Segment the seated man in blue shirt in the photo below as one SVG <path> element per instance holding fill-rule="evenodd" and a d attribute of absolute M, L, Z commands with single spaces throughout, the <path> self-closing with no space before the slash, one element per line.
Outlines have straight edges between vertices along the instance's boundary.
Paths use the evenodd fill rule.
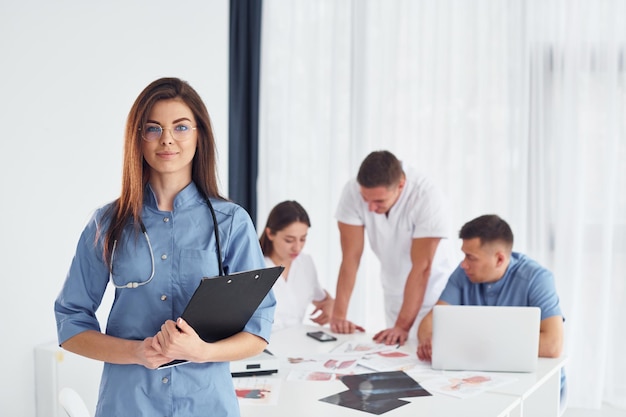
<path fill-rule="evenodd" d="M 535 306 L 541 309 L 539 357 L 560 357 L 563 347 L 563 318 L 552 273 L 525 255 L 512 251 L 513 243 L 513 234 L 508 224 L 497 215 L 483 215 L 468 222 L 460 229 L 459 236 L 463 241 L 462 250 L 465 255 L 464 259 L 451 275 L 441 295 L 437 304 L 494 306 Z M 432 310 L 421 323 L 418 329 L 418 342 L 417 357 L 422 360 L 431 360 Z M 561 398 L 564 396 L 565 379 L 562 374 Z"/>

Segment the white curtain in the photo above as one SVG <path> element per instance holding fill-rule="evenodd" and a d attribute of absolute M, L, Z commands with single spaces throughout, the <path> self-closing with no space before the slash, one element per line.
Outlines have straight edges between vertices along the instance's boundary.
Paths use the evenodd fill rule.
<path fill-rule="evenodd" d="M 571 358 L 567 368 L 570 406 L 598 408 L 603 401 L 626 409 L 626 359 L 623 354 L 626 342 L 622 328 L 626 318 L 626 187 L 626 81 L 626 15 L 624 0 L 531 0 L 511 2 L 492 0 L 345 0 L 264 0 L 261 71 L 259 205 L 257 224 L 261 229 L 272 206 L 285 199 L 296 199 L 308 210 L 312 223 L 306 250 L 313 255 L 324 286 L 333 294 L 341 255 L 334 212 L 343 183 L 355 176 L 361 161 L 372 150 L 389 149 L 405 162 L 428 174 L 445 192 L 452 207 L 454 234 L 465 221 L 484 213 L 500 213 L 514 228 L 517 250 L 528 254 L 554 271 L 566 320 L 566 353 Z M 374 332 L 384 325 L 376 258 L 367 250 L 350 307 L 349 317 Z"/>

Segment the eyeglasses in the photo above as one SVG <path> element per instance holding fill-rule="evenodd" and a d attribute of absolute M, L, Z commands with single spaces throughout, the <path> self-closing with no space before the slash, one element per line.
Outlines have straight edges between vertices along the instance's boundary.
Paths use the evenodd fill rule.
<path fill-rule="evenodd" d="M 182 122 L 176 124 L 169 128 L 165 129 L 158 124 L 154 123 L 146 123 L 143 128 L 140 128 L 141 134 L 143 139 L 149 142 L 158 141 L 161 137 L 164 130 L 168 130 L 175 141 L 185 141 L 191 138 L 193 131 L 197 129 L 197 127 L 193 127 L 189 122 Z"/>

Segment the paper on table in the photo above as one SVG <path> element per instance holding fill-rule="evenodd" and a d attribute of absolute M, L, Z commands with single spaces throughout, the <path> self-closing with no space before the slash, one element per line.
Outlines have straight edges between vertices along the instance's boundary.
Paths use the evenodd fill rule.
<path fill-rule="evenodd" d="M 238 377 L 233 379 L 235 390 L 240 405 L 274 405 L 278 403 L 278 400 L 280 388 L 280 379 L 252 377 Z"/>
<path fill-rule="evenodd" d="M 392 351 L 386 351 L 370 353 L 360 358 L 358 364 L 373 370 L 381 372 L 390 371 L 398 371 L 409 370 L 421 366 L 427 366 L 417 358 L 415 354 L 411 354 L 397 350 Z"/>
<path fill-rule="evenodd" d="M 330 354 L 322 354 L 307 356 L 293 357 L 289 357 L 288 360 L 291 365 L 292 369 L 306 370 L 323 372 L 338 373 L 350 373 L 350 371 L 356 367 L 359 357 L 360 356 L 352 356 L 328 353 Z"/>
<path fill-rule="evenodd" d="M 348 354 L 360 356 L 371 353 L 378 352 L 396 350 L 399 345 L 386 345 L 381 343 L 369 342 L 364 342 L 346 341 L 335 347 L 331 352 L 335 354 Z"/>
<path fill-rule="evenodd" d="M 513 382 L 518 378 L 514 377 L 490 373 L 466 372 L 448 373 L 444 376 L 427 379 L 420 382 L 421 386 L 431 392 L 454 396 L 460 398 L 469 398 L 491 389 Z"/>

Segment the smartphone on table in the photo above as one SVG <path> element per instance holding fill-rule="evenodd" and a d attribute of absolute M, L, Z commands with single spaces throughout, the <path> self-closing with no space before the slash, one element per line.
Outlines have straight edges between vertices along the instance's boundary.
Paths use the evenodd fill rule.
<path fill-rule="evenodd" d="M 338 339 L 337 338 L 323 331 L 315 331 L 313 332 L 307 332 L 307 336 L 311 337 L 321 342 L 335 341 Z"/>

